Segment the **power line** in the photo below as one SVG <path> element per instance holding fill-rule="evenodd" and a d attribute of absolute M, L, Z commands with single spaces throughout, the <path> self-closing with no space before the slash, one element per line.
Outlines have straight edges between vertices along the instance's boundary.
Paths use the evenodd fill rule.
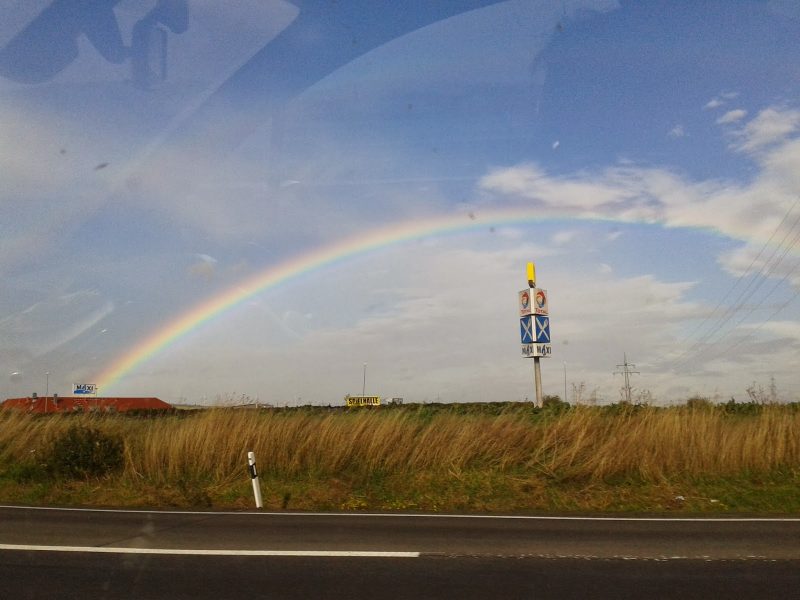
<path fill-rule="evenodd" d="M 751 306 L 749 311 L 736 320 L 731 328 L 721 334 L 717 339 L 712 342 L 710 340 L 727 322 L 731 320 L 738 311 L 745 306 L 746 299 L 743 299 L 729 308 L 724 319 L 712 331 L 707 334 L 705 340 L 699 340 L 694 347 L 700 347 L 704 341 L 709 346 L 713 344 L 719 344 L 733 333 L 736 329 L 747 317 L 750 314 L 761 307 L 766 301 L 778 288 L 783 283 L 796 271 L 800 263 L 798 263 L 773 285 L 771 289 L 761 299 Z M 774 272 L 789 252 L 800 239 L 800 231 L 797 232 L 791 244 L 786 247 L 777 261 L 767 269 L 752 292 L 756 293 Z M 679 365 L 688 361 L 684 360 Z"/>
<path fill-rule="evenodd" d="M 706 316 L 697 328 L 699 330 L 703 328 L 707 322 L 711 320 L 724 303 L 726 298 L 730 295 L 744 278 L 748 277 L 753 267 L 772 241 L 773 239 L 800 201 L 799 196 L 788 210 L 767 241 L 762 247 L 758 253 L 753 259 L 747 268 L 734 282 L 719 301 L 710 314 Z M 680 343 L 686 342 L 690 336 L 686 336 Z"/>
<path fill-rule="evenodd" d="M 800 288 L 781 304 L 764 320 L 747 335 L 743 338 L 735 341 L 723 350 L 714 355 L 713 358 L 724 355 L 747 341 L 753 339 L 758 332 L 770 321 L 794 301 L 800 294 Z M 770 292 L 767 297 L 781 284 L 787 280 L 800 266 L 799 263 L 779 281 L 776 284 Z"/>
<path fill-rule="evenodd" d="M 800 223 L 800 215 L 798 215 L 781 240 L 775 247 L 769 257 L 759 271 L 739 293 L 734 302 L 718 319 L 716 325 L 700 337 L 677 357 L 671 361 L 675 367 L 681 367 L 703 344 L 710 345 L 710 339 L 727 324 L 745 304 L 747 299 L 746 294 L 751 295 L 758 291 L 765 282 L 777 269 L 788 253 L 800 240 L 800 230 L 797 231 L 787 246 L 786 241 Z M 742 275 L 740 275 L 709 316 L 701 323 L 700 329 L 709 321 L 742 280 L 749 275 L 753 267 L 757 262 L 794 209 L 800 201 L 799 197 L 790 208 L 767 241 Z M 777 285 L 756 305 L 761 306 L 777 287 Z M 733 331 L 732 328 L 713 343 L 718 343 Z M 744 317 L 737 322 L 737 326 L 744 318 Z M 776 255 L 781 252 L 777 259 Z"/>
<path fill-rule="evenodd" d="M 800 266 L 800 262 L 798 262 L 782 277 L 777 281 L 775 283 L 771 288 L 751 309 L 751 313 L 762 307 L 763 305 L 782 284 L 788 280 Z M 744 321 L 748 314 L 745 314 L 735 323 L 733 328 L 729 330 L 718 339 L 715 343 L 719 343 L 728 336 Z M 800 241 L 800 233 L 798 233 L 793 243 L 794 244 Z M 789 246 L 784 253 L 784 257 L 792 247 L 793 246 Z M 771 269 L 768 276 L 774 272 L 774 269 Z"/>

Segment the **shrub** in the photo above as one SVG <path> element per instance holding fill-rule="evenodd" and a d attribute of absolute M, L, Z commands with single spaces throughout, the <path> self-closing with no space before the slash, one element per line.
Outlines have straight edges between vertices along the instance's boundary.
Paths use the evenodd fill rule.
<path fill-rule="evenodd" d="M 706 397 L 696 395 L 691 397 L 686 400 L 686 406 L 691 409 L 701 410 L 705 409 L 709 409 L 714 406 L 710 399 Z"/>
<path fill-rule="evenodd" d="M 555 412 L 563 412 L 569 409 L 570 405 L 568 402 L 564 401 L 557 395 L 544 395 L 542 405 L 543 403 L 543 408 Z"/>
<path fill-rule="evenodd" d="M 96 429 L 85 426 L 72 426 L 55 439 L 50 446 L 48 453 L 48 465 L 55 474 L 67 477 L 77 478 L 100 477 L 121 468 L 123 464 L 123 443 L 120 438 L 108 435 Z"/>
<path fill-rule="evenodd" d="M 760 414 L 763 410 L 764 405 L 753 401 L 747 402 L 737 403 L 733 397 L 729 401 L 721 405 L 721 408 L 725 414 L 730 414 L 753 415 Z"/>
<path fill-rule="evenodd" d="M 46 475 L 39 465 L 31 462 L 17 463 L 9 465 L 4 470 L 0 472 L 0 477 L 7 478 L 17 483 L 23 484 L 41 480 Z"/>

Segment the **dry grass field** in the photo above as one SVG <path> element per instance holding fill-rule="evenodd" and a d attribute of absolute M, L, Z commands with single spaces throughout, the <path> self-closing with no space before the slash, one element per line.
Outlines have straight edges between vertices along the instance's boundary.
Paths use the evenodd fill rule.
<path fill-rule="evenodd" d="M 252 506 L 252 493 L 246 471 L 247 450 L 255 451 L 268 509 L 376 510 L 538 511 L 542 510 L 799 512 L 800 508 L 800 412 L 793 406 L 760 406 L 747 415 L 717 407 L 616 409 L 583 406 L 564 410 L 537 410 L 528 405 L 494 405 L 491 411 L 484 408 L 409 406 L 395 408 L 340 410 L 313 408 L 257 410 L 218 409 L 150 418 L 109 415 L 31 416 L 11 411 L 0 412 L 0 501 L 23 503 L 244 507 Z M 53 442 L 74 426 L 91 428 L 122 441 L 123 467 L 100 477 L 66 478 L 51 472 Z"/>

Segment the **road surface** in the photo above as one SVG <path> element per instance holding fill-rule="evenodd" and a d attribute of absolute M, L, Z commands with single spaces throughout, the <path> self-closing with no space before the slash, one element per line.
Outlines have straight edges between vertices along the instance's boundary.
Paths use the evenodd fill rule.
<path fill-rule="evenodd" d="M 800 519 L 658 519 L 546 517 L 313 514 L 304 513 L 97 511 L 0 507 L 0 596 L 12 598 L 373 598 L 702 598 L 730 596 L 740 598 L 794 597 L 800 587 Z"/>

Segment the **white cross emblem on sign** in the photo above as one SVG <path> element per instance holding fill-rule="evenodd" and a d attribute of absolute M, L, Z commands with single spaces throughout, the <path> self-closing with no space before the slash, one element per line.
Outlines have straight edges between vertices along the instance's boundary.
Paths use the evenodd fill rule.
<path fill-rule="evenodd" d="M 522 333 L 522 337 L 523 343 L 531 343 L 535 340 L 532 329 L 533 326 L 532 321 L 529 317 L 525 319 L 521 319 Z"/>
<path fill-rule="evenodd" d="M 549 326 L 549 319 L 546 317 L 536 317 L 536 323 L 537 333 L 535 338 L 537 343 L 550 343 Z"/>

